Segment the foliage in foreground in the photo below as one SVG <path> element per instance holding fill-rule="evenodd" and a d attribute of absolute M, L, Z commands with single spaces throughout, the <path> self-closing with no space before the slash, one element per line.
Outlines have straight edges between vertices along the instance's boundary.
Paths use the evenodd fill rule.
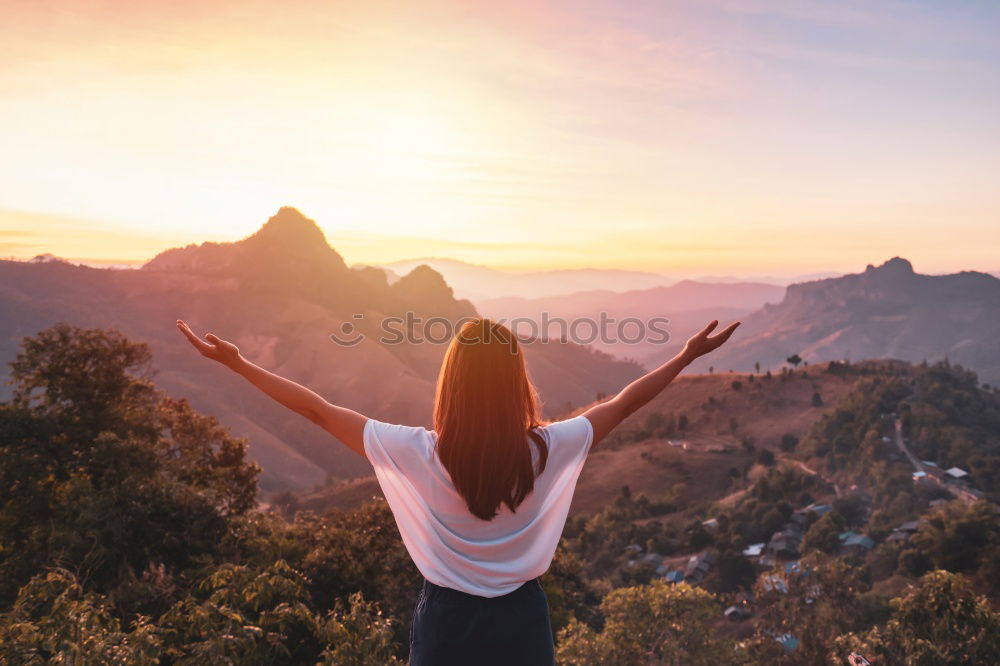
<path fill-rule="evenodd" d="M 0 663 L 168 663 L 172 664 L 391 663 L 399 654 L 400 621 L 383 614 L 374 598 L 389 606 L 397 618 L 411 602 L 414 573 L 383 502 L 349 514 L 335 513 L 321 518 L 305 513 L 293 522 L 255 511 L 258 468 L 245 460 L 246 441 L 231 437 L 216 421 L 157 391 L 150 380 L 150 350 L 113 331 L 79 329 L 61 324 L 26 339 L 12 367 L 13 400 L 0 404 L 0 649 Z"/>
<path fill-rule="evenodd" d="M 859 634 L 850 633 L 835 639 L 829 662 L 840 664 L 839 656 L 854 650 L 876 658 L 879 663 L 906 666 L 929 666 L 941 664 L 966 665 L 1000 663 L 1000 614 L 991 608 L 986 598 L 975 594 L 960 576 L 943 571 L 935 571 L 926 575 L 902 597 L 891 600 L 892 616 L 886 624 Z"/>
<path fill-rule="evenodd" d="M 604 598 L 600 606 L 604 619 L 603 631 L 598 632 L 574 619 L 559 635 L 558 662 L 570 666 L 596 664 L 664 664 L 683 663 L 692 665 L 730 663 L 735 659 L 734 645 L 730 642 L 716 638 L 712 626 L 719 618 L 719 608 L 714 596 L 703 590 L 683 583 L 672 585 L 658 579 L 647 585 L 615 589 Z"/>
<path fill-rule="evenodd" d="M 344 604 L 339 599 L 332 611 L 322 615 L 310 609 L 303 576 L 281 561 L 261 572 L 243 567 L 224 564 L 203 582 L 204 598 L 185 597 L 153 623 L 151 619 L 140 615 L 126 629 L 101 595 L 85 592 L 73 574 L 61 569 L 37 576 L 22 589 L 12 608 L 0 616 L 0 663 L 23 664 L 69 663 L 138 664 L 172 663 L 177 665 L 308 663 L 337 664 L 395 664 L 392 621 L 382 616 L 376 604 L 367 602 L 356 592 Z"/>

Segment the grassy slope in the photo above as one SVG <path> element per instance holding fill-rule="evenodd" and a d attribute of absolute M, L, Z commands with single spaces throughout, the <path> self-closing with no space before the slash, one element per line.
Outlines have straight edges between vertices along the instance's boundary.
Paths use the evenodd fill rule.
<path fill-rule="evenodd" d="M 781 435 L 789 433 L 801 438 L 815 420 L 848 392 L 854 379 L 833 376 L 816 367 L 806 367 L 784 381 L 778 375 L 769 380 L 757 379 L 751 383 L 746 374 L 683 375 L 651 403 L 625 421 L 617 432 L 626 443 L 608 445 L 602 442 L 592 453 L 577 485 L 572 512 L 592 512 L 604 507 L 627 483 L 633 493 L 641 493 L 655 499 L 664 496 L 678 483 L 683 483 L 686 504 L 723 498 L 735 489 L 728 475 L 731 467 L 744 469 L 754 457 L 740 447 L 743 437 L 752 437 L 758 449 L 771 449 L 778 459 L 786 455 L 777 448 Z M 302 507 L 320 511 L 332 508 L 352 508 L 381 493 L 372 475 L 328 487 L 300 498 Z M 686 416 L 690 422 L 687 432 L 672 436 L 690 443 L 687 449 L 671 446 L 667 439 L 654 437 L 630 441 L 636 431 L 641 431 L 651 412 Z M 819 391 L 824 406 L 811 407 L 813 393 Z M 708 448 L 731 447 L 732 453 L 708 452 Z M 743 387 L 737 391 L 732 388 L 733 381 L 740 381 Z M 757 465 L 750 473 L 751 479 L 760 472 Z M 730 419 L 736 419 L 736 430 L 731 432 Z M 651 460 L 641 455 L 644 450 L 652 455 Z M 706 409 L 710 397 L 717 403 Z"/>

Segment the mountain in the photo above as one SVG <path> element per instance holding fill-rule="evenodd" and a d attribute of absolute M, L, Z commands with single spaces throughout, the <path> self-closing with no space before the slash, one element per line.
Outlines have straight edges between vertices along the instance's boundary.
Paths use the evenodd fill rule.
<path fill-rule="evenodd" d="M 830 272 L 818 272 L 814 273 L 801 274 L 790 276 L 768 275 L 754 275 L 753 277 L 743 276 L 721 275 L 705 275 L 696 277 L 698 282 L 725 283 L 756 282 L 786 286 L 793 283 L 806 281 L 810 281 L 835 277 L 839 277 L 842 273 Z"/>
<path fill-rule="evenodd" d="M 603 290 L 583 291 L 563 296 L 536 298 L 497 298 L 477 301 L 476 306 L 483 315 L 510 320 L 527 320 L 540 326 L 543 319 L 561 318 L 568 324 L 553 323 L 549 328 L 549 335 L 560 336 L 563 329 L 571 331 L 572 322 L 581 320 L 600 321 L 602 313 L 615 321 L 606 329 L 614 334 L 612 339 L 596 340 L 590 343 L 594 347 L 623 358 L 631 358 L 652 366 L 669 358 L 690 335 L 714 318 L 725 320 L 738 318 L 768 303 L 780 301 L 785 291 L 785 287 L 763 283 L 713 283 L 685 280 L 674 285 L 622 292 Z M 637 319 L 647 325 L 653 318 L 667 318 L 671 339 L 665 343 L 646 340 L 634 342 L 633 338 L 639 337 L 637 325 L 631 323 L 621 329 L 622 335 L 618 335 L 618 322 Z M 591 326 L 580 323 L 577 327 L 581 335 L 586 335 Z"/>
<path fill-rule="evenodd" d="M 28 261 L 28 263 L 33 263 L 37 264 L 44 263 L 50 263 L 55 262 L 68 263 L 65 259 L 56 256 L 50 253 L 45 253 L 43 254 L 37 255 Z"/>
<path fill-rule="evenodd" d="M 791 285 L 780 303 L 767 305 L 743 319 L 743 323 L 733 340 L 709 359 L 702 359 L 694 368 L 705 368 L 710 361 L 717 368 L 748 370 L 758 361 L 765 368 L 777 368 L 794 353 L 809 362 L 849 359 L 893 358 L 915 362 L 948 359 L 976 371 L 984 382 L 1000 383 L 1000 348 L 996 342 L 1000 336 L 1000 279 L 986 273 L 967 271 L 946 275 L 924 275 L 915 272 L 909 261 L 896 257 L 878 266 L 869 265 L 863 273 Z"/>
<path fill-rule="evenodd" d="M 480 301 L 502 298 L 519 298 L 532 299 L 557 296 L 568 296 L 575 293 L 592 291 L 619 292 L 644 290 L 677 284 L 679 278 L 646 271 L 586 268 L 519 272 L 500 270 L 447 258 L 434 257 L 393 262 L 380 267 L 387 272 L 390 282 L 419 265 L 427 265 L 441 274 L 459 297 L 469 299 L 478 305 Z M 799 275 L 739 277 L 735 276 L 700 276 L 692 279 L 699 283 L 752 283 L 785 286 L 792 283 L 836 276 L 836 273 L 823 272 Z"/>
<path fill-rule="evenodd" d="M 348 267 L 315 223 L 293 208 L 283 207 L 252 235 L 234 243 L 205 243 L 167 250 L 137 269 L 101 269 L 55 261 L 37 263 L 0 261 L 0 360 L 13 361 L 20 339 L 61 320 L 80 327 L 116 327 L 133 340 L 147 342 L 153 351 L 157 385 L 174 396 L 187 398 L 198 411 L 217 416 L 234 434 L 250 438 L 250 455 L 263 466 L 262 489 L 308 489 L 332 479 L 347 479 L 370 472 L 370 465 L 312 424 L 271 401 L 239 377 L 197 355 L 177 333 L 173 321 L 182 317 L 198 332 L 212 332 L 237 344 L 246 357 L 266 368 L 307 385 L 331 401 L 358 410 L 376 419 L 412 424 L 428 424 L 437 371 L 446 346 L 424 341 L 428 319 L 446 323 L 477 314 L 472 303 L 455 298 L 447 282 L 430 267 L 416 267 L 391 285 L 382 270 Z M 526 357 L 550 418 L 592 400 L 597 392 L 609 392 L 636 377 L 641 369 L 583 346 L 528 342 Z M 395 341 L 393 331 L 409 319 L 412 335 Z M 346 341 L 362 336 L 354 345 L 335 344 L 332 334 Z M 0 369 L 0 380 L 6 379 L 7 364 Z"/>
<path fill-rule="evenodd" d="M 673 281 L 666 276 L 650 272 L 606 269 L 570 269 L 521 272 L 504 271 L 446 258 L 427 258 L 401 261 L 388 264 L 383 267 L 393 273 L 405 273 L 420 265 L 429 266 L 442 275 L 460 297 L 474 301 L 503 296 L 510 296 L 528 298 L 563 295 L 579 291 L 599 289 L 618 291 L 647 288 L 666 284 Z"/>

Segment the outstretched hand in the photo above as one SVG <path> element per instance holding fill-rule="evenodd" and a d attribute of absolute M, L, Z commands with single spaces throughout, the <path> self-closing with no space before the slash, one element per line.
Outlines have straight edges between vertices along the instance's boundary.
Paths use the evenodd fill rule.
<path fill-rule="evenodd" d="M 721 332 L 714 336 L 709 337 L 709 334 L 715 329 L 719 322 L 714 320 L 703 329 L 688 340 L 684 348 L 683 353 L 693 359 L 712 352 L 726 342 L 741 323 L 736 321 Z"/>
<path fill-rule="evenodd" d="M 178 319 L 176 323 L 178 329 L 203 356 L 231 367 L 240 357 L 239 350 L 236 345 L 221 339 L 211 333 L 206 334 L 204 339 L 198 337 L 183 320 Z"/>

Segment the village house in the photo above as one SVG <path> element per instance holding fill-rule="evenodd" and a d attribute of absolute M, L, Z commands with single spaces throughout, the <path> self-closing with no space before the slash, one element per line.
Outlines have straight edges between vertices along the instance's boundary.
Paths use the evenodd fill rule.
<path fill-rule="evenodd" d="M 802 527 L 795 522 L 787 524 L 783 530 L 775 533 L 769 541 L 765 549 L 765 554 L 769 556 L 768 562 L 779 560 L 797 559 L 800 555 L 800 549 L 804 534 Z"/>
<path fill-rule="evenodd" d="M 918 530 L 920 525 L 926 521 L 920 520 L 915 520 L 904 523 L 894 529 L 892 533 L 886 540 L 889 542 L 905 542 Z"/>
<path fill-rule="evenodd" d="M 787 594 L 788 588 L 786 581 L 781 576 L 772 574 L 765 574 L 761 580 L 761 586 L 766 592 L 777 591 L 783 594 Z"/>
<path fill-rule="evenodd" d="M 679 583 L 684 581 L 684 572 L 675 569 L 668 571 L 664 577 L 667 582 L 672 583 Z"/>
<path fill-rule="evenodd" d="M 841 554 L 863 557 L 869 551 L 874 547 L 875 543 L 870 537 L 850 531 L 846 531 L 837 535 L 840 542 L 840 550 Z"/>
<path fill-rule="evenodd" d="M 808 513 L 812 513 L 819 517 L 829 512 L 833 508 L 827 504 L 823 504 L 813 503 L 803 509 L 802 511 Z"/>
<path fill-rule="evenodd" d="M 712 553 L 706 551 L 701 553 L 694 555 L 689 559 L 685 570 L 684 580 L 692 585 L 698 585 L 702 582 L 716 560 L 716 556 Z"/>

